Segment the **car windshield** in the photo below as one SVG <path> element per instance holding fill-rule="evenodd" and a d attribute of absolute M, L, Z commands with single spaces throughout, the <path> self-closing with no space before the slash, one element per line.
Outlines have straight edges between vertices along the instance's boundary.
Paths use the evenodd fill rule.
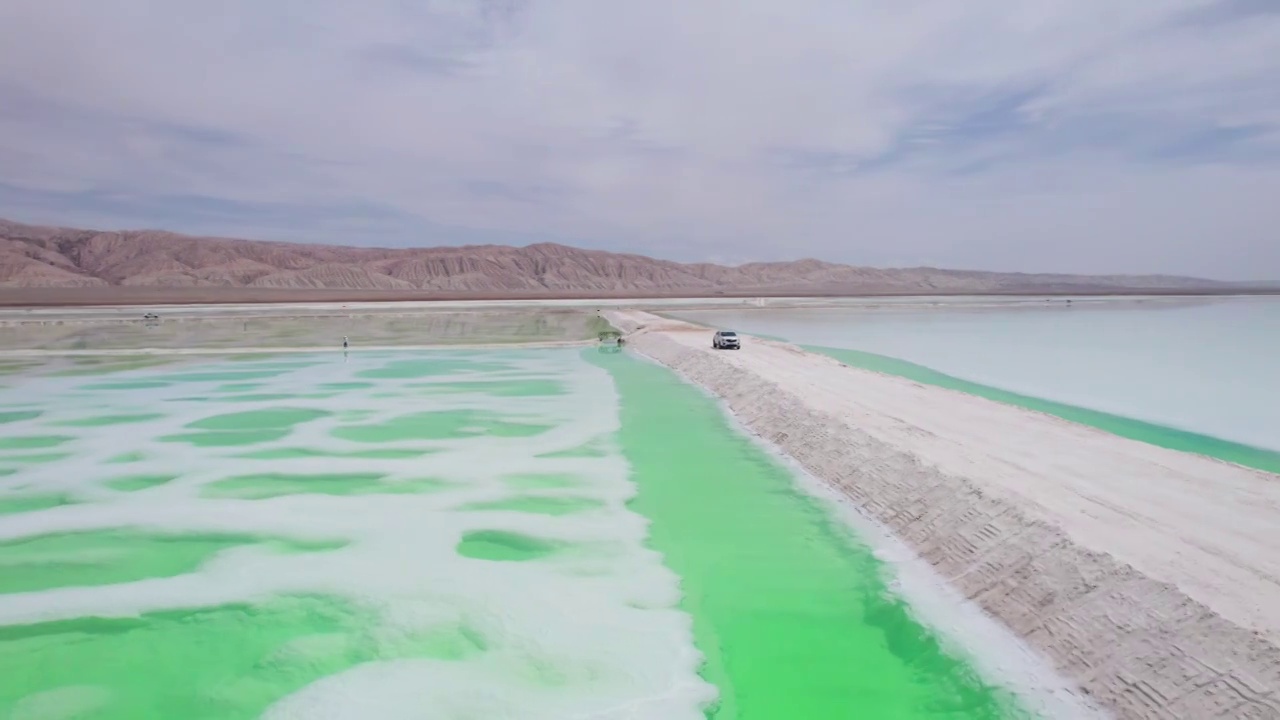
<path fill-rule="evenodd" d="M 732 338 L 736 337 L 736 333 L 731 331 L 722 331 L 721 333 L 722 337 Z"/>

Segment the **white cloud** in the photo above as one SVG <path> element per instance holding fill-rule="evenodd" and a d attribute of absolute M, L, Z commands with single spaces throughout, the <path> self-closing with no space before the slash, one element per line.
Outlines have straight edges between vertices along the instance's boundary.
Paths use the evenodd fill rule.
<path fill-rule="evenodd" d="M 1280 277 L 1279 209 L 1270 197 L 1280 191 L 1280 15 L 1204 0 L 1116 3 L 1109 0 L 906 0 L 890 3 L 647 0 L 620 4 L 581 0 L 293 1 L 198 3 L 175 0 L 10 0 L 0 6 L 0 189 L 0 214 L 31 215 L 31 192 L 43 193 L 46 213 L 134 225 L 171 196 L 204 198 L 247 213 L 224 227 L 255 234 L 250 209 L 276 205 L 299 215 L 296 234 L 275 220 L 256 235 L 419 245 L 457 239 L 469 228 L 489 236 L 546 237 L 685 259 L 823 257 L 842 261 L 1043 270 L 1184 272 L 1239 277 Z M 352 223 L 320 221 L 332 207 L 377 208 L 398 220 L 350 237 Z M 162 214 L 175 229 L 219 231 L 216 221 Z M 87 193 L 121 193 L 137 201 L 113 222 L 111 204 Z"/>

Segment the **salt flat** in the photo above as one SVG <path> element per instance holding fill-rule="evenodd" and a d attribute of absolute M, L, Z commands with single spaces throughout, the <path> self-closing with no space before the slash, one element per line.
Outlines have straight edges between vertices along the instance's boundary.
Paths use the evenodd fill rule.
<path fill-rule="evenodd" d="M 125 348 L 92 350 L 86 349 L 18 349 L 6 351 L 3 357 L 10 358 L 87 357 L 187 356 L 216 355 L 273 355 L 290 353 L 301 354 L 334 351 L 335 346 L 305 346 L 259 346 L 212 348 Z M 346 350 L 358 352 L 378 352 L 441 349 L 441 344 L 366 345 Z M 567 340 L 519 343 L 519 347 L 529 349 L 539 349 L 593 345 L 595 341 Z M 495 349 L 511 347 L 513 343 L 460 343 L 447 345 L 448 349 L 459 350 Z"/>
<path fill-rule="evenodd" d="M 713 352 L 706 329 L 642 312 L 606 312 L 613 324 L 632 333 L 628 344 L 719 395 L 749 428 L 791 455 L 815 475 L 838 488 L 871 517 L 887 526 L 962 592 L 1041 651 L 1101 703 L 1124 717 L 1280 717 L 1280 554 L 1280 477 L 1221 462 L 1134 442 L 1054 418 L 959 393 L 849 367 L 789 345 L 748 338 L 741 352 Z"/>
<path fill-rule="evenodd" d="M 85 375 L 44 372 L 12 375 L 0 394 L 0 717 L 9 718 L 504 718 L 631 717 L 696 720 L 715 689 L 700 679 L 687 615 L 678 609 L 679 580 L 645 544 L 648 521 L 626 506 L 635 490 L 626 460 L 610 438 L 618 430 L 620 406 L 609 374 L 572 349 L 484 351 L 408 351 L 199 359 L 164 366 Z"/>

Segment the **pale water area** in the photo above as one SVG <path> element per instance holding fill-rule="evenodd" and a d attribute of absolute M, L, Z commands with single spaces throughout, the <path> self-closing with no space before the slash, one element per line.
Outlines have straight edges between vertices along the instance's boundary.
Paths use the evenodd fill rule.
<path fill-rule="evenodd" d="M 997 300 L 979 308 L 939 304 L 830 309 L 756 309 L 725 311 L 678 311 L 674 316 L 718 327 L 782 338 L 798 344 L 820 348 L 853 350 L 905 361 L 972 383 L 1200 434 L 1272 451 L 1280 451 L 1280 370 L 1280 297 L 1253 298 L 1102 300 L 1083 299 L 1030 303 L 1023 299 L 1002 308 Z M 853 365 L 867 359 L 844 357 Z M 894 372 L 892 366 L 874 368 Z"/>
<path fill-rule="evenodd" d="M 732 427 L 715 403 L 668 371 L 627 356 L 572 349 L 337 353 L 199 360 L 146 358 L 15 366 L 0 381 L 0 717 L 18 720 L 177 718 L 563 719 L 567 718 L 763 720 L 828 717 L 990 719 L 1028 716 L 1008 692 L 976 674 L 964 657 L 916 621 L 873 552 L 796 485 L 788 470 Z"/>

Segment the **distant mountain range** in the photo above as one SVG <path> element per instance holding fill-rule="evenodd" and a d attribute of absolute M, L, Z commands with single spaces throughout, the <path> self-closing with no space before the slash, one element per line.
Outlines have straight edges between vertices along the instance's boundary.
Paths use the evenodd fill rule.
<path fill-rule="evenodd" d="M 493 245 L 391 249 L 346 247 L 189 236 L 161 231 L 100 231 L 26 225 L 0 220 L 0 288 L 242 288 L 314 290 L 366 290 L 392 293 L 502 296 L 506 294 L 520 296 L 595 293 L 612 295 L 727 294 L 903 294 L 1099 292 L 1159 290 L 1225 292 L 1237 285 L 1220 281 L 1161 275 L 1117 275 L 1095 276 L 958 271 L 929 268 L 881 269 L 807 260 L 725 266 L 705 263 L 685 264 L 636 255 L 581 249 L 547 242 L 521 247 Z"/>

